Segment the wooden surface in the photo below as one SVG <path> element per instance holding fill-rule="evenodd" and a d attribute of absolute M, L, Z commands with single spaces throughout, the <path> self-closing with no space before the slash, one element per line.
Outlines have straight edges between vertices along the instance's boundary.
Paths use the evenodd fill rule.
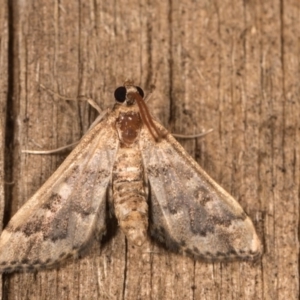
<path fill-rule="evenodd" d="M 83 1 L 15 0 L 9 2 L 9 12 L 3 0 L 0 9 L 0 60 L 1 150 L 0 177 L 2 186 L 0 190 L 1 206 L 3 212 L 3 146 L 6 133 L 6 165 L 5 224 L 18 209 L 45 181 L 68 154 L 39 156 L 20 153 L 22 149 L 51 149 L 66 145 L 79 139 L 96 116 L 96 112 L 86 103 L 62 100 L 41 88 L 40 84 L 65 96 L 76 98 L 80 95 L 91 96 L 103 109 L 113 106 L 113 90 L 127 79 L 132 79 L 147 92 L 154 90 L 150 103 L 150 109 L 172 132 L 190 134 L 213 128 L 213 132 L 204 138 L 181 142 L 208 173 L 237 199 L 253 220 L 264 246 L 264 255 L 258 262 L 204 263 L 174 254 L 149 242 L 138 252 L 127 245 L 124 235 L 112 227 L 101 246 L 95 243 L 83 259 L 77 260 L 57 269 L 31 274 L 15 274 L 3 276 L 3 299 L 292 299 L 299 299 L 299 237 L 300 95 L 300 0 L 272 1 L 239 1 L 235 0 L 199 1 Z"/>
<path fill-rule="evenodd" d="M 0 81 L 0 150 L 0 212 L 0 216 L 2 221 L 4 212 L 5 203 L 4 205 L 5 193 L 5 185 L 9 184 L 9 182 L 5 182 L 5 178 L 8 179 L 10 177 L 8 173 L 5 176 L 5 164 L 8 168 L 7 162 L 5 163 L 4 156 L 5 158 L 5 138 L 8 131 L 6 131 L 6 122 L 9 123 L 6 118 L 7 114 L 7 102 L 9 89 L 8 84 L 8 75 L 9 71 L 8 66 L 8 42 L 9 38 L 8 31 L 8 8 L 6 3 L 3 3 L 0 7 L 0 68 L 1 72 Z M 0 296 L 2 299 L 2 281 L 1 284 L 1 289 Z"/>

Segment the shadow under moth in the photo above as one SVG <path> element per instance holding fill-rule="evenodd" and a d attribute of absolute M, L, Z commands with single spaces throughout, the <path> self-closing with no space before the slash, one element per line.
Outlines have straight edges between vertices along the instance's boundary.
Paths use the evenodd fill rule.
<path fill-rule="evenodd" d="M 144 94 L 141 88 L 130 84 L 125 84 L 115 90 L 116 105 L 84 137 L 62 164 L 46 182 L 20 209 L 12 218 L 0 236 L 0 272 L 27 271 L 52 267 L 68 257 L 77 255 L 89 242 L 94 236 L 102 237 L 106 231 L 107 211 L 114 213 L 120 227 L 130 243 L 141 246 L 149 233 L 155 239 L 173 251 L 190 255 L 194 258 L 210 261 L 235 260 L 254 260 L 261 254 L 261 245 L 252 222 L 237 202 L 222 188 L 209 177 L 165 128 L 153 120 L 143 99 Z"/>

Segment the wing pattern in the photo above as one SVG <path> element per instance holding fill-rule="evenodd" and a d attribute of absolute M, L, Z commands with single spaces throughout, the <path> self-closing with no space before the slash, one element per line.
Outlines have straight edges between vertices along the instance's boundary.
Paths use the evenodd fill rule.
<path fill-rule="evenodd" d="M 79 144 L 51 177 L 47 181 L 25 204 L 13 217 L 2 234 L 0 240 L 0 271 L 5 272 L 45 268 L 49 267 L 66 258 L 77 253 L 89 242 L 93 234 L 97 234 L 101 237 L 106 228 L 106 191 L 111 179 L 113 165 L 118 147 L 118 139 L 112 123 L 108 117 L 87 133 Z"/>
<path fill-rule="evenodd" d="M 260 243 L 251 220 L 236 201 L 224 190 L 212 180 L 186 152 L 182 147 L 160 124 L 156 123 L 161 132 L 165 132 L 166 136 L 158 143 L 153 140 L 147 130 L 143 130 L 140 140 L 140 145 L 146 174 L 148 178 L 150 191 L 150 232 L 152 236 L 168 246 L 172 250 L 185 253 L 199 259 L 210 260 L 255 259 L 260 253 Z"/>

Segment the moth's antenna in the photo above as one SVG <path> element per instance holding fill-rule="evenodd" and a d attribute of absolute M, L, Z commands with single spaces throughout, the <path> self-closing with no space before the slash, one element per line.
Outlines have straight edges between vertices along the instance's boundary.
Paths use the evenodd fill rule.
<path fill-rule="evenodd" d="M 154 139 L 157 141 L 159 141 L 163 136 L 163 135 L 160 131 L 155 125 L 149 112 L 148 108 L 140 94 L 136 92 L 129 92 L 127 95 L 127 97 L 131 97 L 135 100 L 138 105 L 142 120 L 145 125 L 146 125 Z"/>

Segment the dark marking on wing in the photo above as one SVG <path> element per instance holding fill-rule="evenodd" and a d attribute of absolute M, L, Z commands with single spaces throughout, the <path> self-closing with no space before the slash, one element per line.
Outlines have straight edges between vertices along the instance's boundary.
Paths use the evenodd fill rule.
<path fill-rule="evenodd" d="M 31 220 L 19 227 L 14 230 L 16 232 L 20 231 L 24 233 L 25 236 L 30 236 L 35 233 L 39 231 L 43 228 L 43 220 L 38 218 L 32 218 Z"/>
<path fill-rule="evenodd" d="M 0 239 L 0 272 L 25 271 L 31 271 L 41 269 L 51 268 L 68 257 L 76 255 L 87 245 L 96 233 L 100 239 L 106 230 L 106 204 L 107 188 L 110 183 L 113 164 L 117 150 L 119 145 L 115 128 L 110 124 L 111 120 L 108 118 L 94 127 L 81 141 L 65 161 L 40 189 L 15 215 L 4 230 Z M 116 120 L 113 115 L 112 121 Z"/>
<path fill-rule="evenodd" d="M 41 207 L 42 209 L 46 209 L 51 211 L 52 213 L 56 213 L 61 207 L 62 198 L 59 194 L 55 193 L 52 193 L 50 197 L 48 202 L 45 202 Z"/>
<path fill-rule="evenodd" d="M 142 130 L 140 144 L 144 164 L 149 184 L 150 198 L 149 208 L 150 216 L 150 234 L 160 243 L 164 244 L 173 251 L 186 253 L 197 258 L 209 260 L 255 259 L 260 253 L 260 243 L 252 223 L 240 206 L 230 195 L 213 181 L 192 159 L 171 135 L 168 135 L 157 144 L 146 130 Z M 243 248 L 244 253 L 238 252 Z"/>

